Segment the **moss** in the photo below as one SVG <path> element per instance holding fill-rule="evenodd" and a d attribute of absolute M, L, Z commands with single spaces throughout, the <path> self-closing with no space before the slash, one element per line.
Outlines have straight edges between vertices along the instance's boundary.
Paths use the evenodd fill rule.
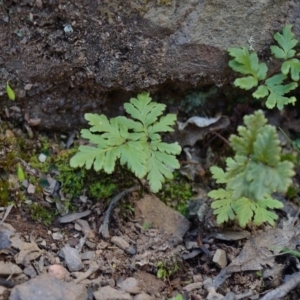
<path fill-rule="evenodd" d="M 111 182 L 110 182 L 106 179 L 99 181 L 93 183 L 89 185 L 88 190 L 88 195 L 93 198 L 101 200 L 100 199 L 111 197 L 114 192 L 116 191 L 117 187 L 117 185 Z"/>
<path fill-rule="evenodd" d="M 52 212 L 47 209 L 41 205 L 37 203 L 34 203 L 29 206 L 29 210 L 31 214 L 32 219 L 43 224 L 47 226 L 50 225 L 53 219 L 56 214 L 54 211 Z"/>
<path fill-rule="evenodd" d="M 71 157 L 77 152 L 77 148 L 73 148 L 75 149 L 61 151 L 58 155 L 54 160 L 53 163 L 55 167 L 59 172 L 58 179 L 62 184 L 62 191 L 67 194 L 68 194 L 72 197 L 79 196 L 82 192 L 84 185 L 86 174 L 86 170 L 83 168 L 79 168 L 75 169 L 70 167 L 69 162 Z"/>
<path fill-rule="evenodd" d="M 164 203 L 173 208 L 182 214 L 186 216 L 187 210 L 187 203 L 193 197 L 192 187 L 191 183 L 186 180 L 179 172 L 174 172 L 174 178 L 170 180 L 167 180 L 163 186 L 162 190 L 158 194 L 158 196 Z"/>
<path fill-rule="evenodd" d="M 2 206 L 6 207 L 8 204 L 10 198 L 9 196 L 10 194 L 9 189 L 9 185 L 8 181 L 7 181 L 0 179 L 0 206 Z"/>
<path fill-rule="evenodd" d="M 32 155 L 29 161 L 30 167 L 31 167 L 40 171 L 44 173 L 45 173 L 49 172 L 50 168 L 50 159 L 48 156 L 45 162 L 40 162 L 37 155 Z"/>

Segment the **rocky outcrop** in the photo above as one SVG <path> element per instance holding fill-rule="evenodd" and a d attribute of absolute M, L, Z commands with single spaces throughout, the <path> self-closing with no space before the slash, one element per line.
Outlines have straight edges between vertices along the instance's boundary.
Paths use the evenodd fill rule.
<path fill-rule="evenodd" d="M 73 1 L 59 0 L 29 0 L 19 1 L 4 1 L 3 8 L 0 12 L 0 84 L 1 102 L 6 101 L 5 84 L 8 79 L 18 95 L 18 102 L 32 119 L 41 119 L 39 126 L 43 128 L 64 129 L 72 129 L 79 126 L 84 122 L 83 113 L 90 112 L 121 114 L 120 103 L 128 100 L 130 93 L 146 90 L 155 93 L 171 87 L 185 89 L 197 86 L 213 85 L 222 86 L 231 79 L 231 71 L 227 66 L 228 58 L 225 50 L 231 46 L 249 45 L 249 38 L 253 39 L 252 45 L 263 59 L 268 59 L 269 49 L 273 33 L 287 23 L 294 23 L 296 35 L 300 36 L 299 3 L 294 1 L 278 0 L 258 0 L 252 1 L 234 0 L 230 1 L 214 0 L 192 0 L 188 1 L 170 0 L 125 1 L 111 0 L 88 1 L 84 0 Z"/>

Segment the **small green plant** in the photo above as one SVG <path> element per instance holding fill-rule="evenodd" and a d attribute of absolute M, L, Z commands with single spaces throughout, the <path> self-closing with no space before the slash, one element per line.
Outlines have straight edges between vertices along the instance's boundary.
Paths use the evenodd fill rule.
<path fill-rule="evenodd" d="M 175 156 L 181 152 L 181 148 L 178 143 L 169 144 L 162 141 L 160 133 L 173 131 L 172 126 L 176 120 L 176 114 L 168 114 L 162 117 L 162 114 L 165 109 L 165 105 L 157 103 L 151 101 L 149 94 L 144 92 L 138 95 L 137 98 L 131 98 L 129 103 L 124 104 L 125 110 L 133 119 L 121 116 L 108 120 L 105 115 L 91 114 L 85 114 L 85 118 L 91 126 L 90 130 L 86 129 L 81 130 L 81 136 L 89 140 L 92 145 L 80 146 L 78 152 L 70 159 L 70 166 L 74 168 L 85 166 L 88 170 L 93 166 L 96 171 L 104 170 L 108 174 L 112 173 L 115 169 L 116 162 L 119 158 L 121 165 L 125 165 L 139 178 L 147 177 L 151 191 L 158 192 L 161 188 L 165 178 L 173 178 L 172 171 L 180 167 L 179 163 Z"/>
<path fill-rule="evenodd" d="M 14 92 L 12 88 L 10 86 L 8 82 L 7 81 L 6 87 L 6 91 L 9 99 L 13 101 L 14 101 L 16 97 Z"/>
<path fill-rule="evenodd" d="M 160 260 L 157 264 L 157 276 L 159 279 L 166 280 L 168 279 L 169 281 L 170 276 L 174 274 L 180 269 L 177 263 L 176 262 L 171 266 L 170 267 L 165 264 L 161 261 Z"/>
<path fill-rule="evenodd" d="M 281 33 L 275 33 L 274 38 L 278 45 L 272 45 L 270 48 L 272 53 L 276 59 L 280 60 L 281 66 L 280 65 L 274 70 L 268 73 L 268 68 L 266 64 L 259 62 L 257 53 L 249 51 L 247 47 L 233 48 L 228 48 L 229 55 L 234 58 L 229 62 L 229 66 L 235 71 L 247 76 L 234 80 L 234 85 L 242 89 L 249 90 L 255 88 L 255 91 L 251 94 L 254 98 L 259 99 L 267 97 L 266 104 L 267 108 L 274 108 L 276 105 L 278 109 L 283 109 L 284 105 L 296 103 L 296 98 L 292 96 L 290 97 L 286 96 L 290 91 L 295 89 L 298 85 L 300 69 L 300 62 L 294 49 L 298 42 L 291 30 L 293 25 L 285 25 Z"/>
<path fill-rule="evenodd" d="M 170 300 L 184 300 L 183 296 L 181 294 L 178 294 L 174 297 L 168 299 Z"/>
<path fill-rule="evenodd" d="M 254 224 L 259 225 L 265 222 L 269 222 L 272 226 L 277 218 L 276 214 L 267 209 L 282 208 L 284 206 L 281 202 L 272 198 L 272 193 L 276 192 L 286 192 L 292 181 L 292 176 L 296 174 L 293 170 L 294 165 L 291 161 L 281 160 L 281 151 L 280 144 L 275 127 L 267 124 L 267 120 L 264 116 L 263 112 L 260 110 L 251 115 L 244 117 L 245 126 L 239 126 L 238 131 L 239 135 L 231 135 L 229 140 L 231 146 L 235 152 L 235 157 L 226 159 L 226 171 L 216 166 L 211 167 L 211 171 L 216 182 L 226 185 L 225 189 L 212 190 L 208 195 L 214 199 L 212 206 L 217 217 L 217 223 L 221 224 L 231 219 L 237 218 L 241 227 L 243 227 L 253 219 Z"/>

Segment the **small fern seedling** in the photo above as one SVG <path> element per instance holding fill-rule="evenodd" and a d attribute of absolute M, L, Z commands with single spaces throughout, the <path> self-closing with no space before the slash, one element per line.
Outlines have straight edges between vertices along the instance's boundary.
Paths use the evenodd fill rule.
<path fill-rule="evenodd" d="M 263 112 L 260 110 L 251 115 L 243 117 L 245 126 L 239 126 L 238 131 L 239 135 L 231 135 L 229 142 L 235 152 L 235 157 L 226 159 L 226 171 L 216 166 L 211 167 L 212 174 L 217 183 L 225 184 L 225 189 L 213 190 L 207 194 L 214 200 L 211 205 L 217 218 L 217 223 L 222 224 L 230 219 L 232 220 L 236 218 L 242 227 L 253 220 L 255 225 L 259 225 L 265 222 L 269 222 L 272 226 L 277 218 L 276 214 L 268 209 L 280 208 L 284 205 L 279 201 L 272 198 L 272 193 L 277 192 L 286 192 L 292 181 L 291 177 L 295 174 L 293 170 L 294 165 L 290 161 L 281 161 L 281 151 L 280 144 L 275 127 L 267 124 L 267 120 L 264 116 Z"/>
<path fill-rule="evenodd" d="M 131 98 L 129 103 L 124 104 L 125 111 L 130 115 L 132 119 L 122 116 L 108 120 L 106 116 L 102 115 L 88 113 L 84 115 L 91 128 L 81 130 L 81 136 L 89 141 L 91 145 L 79 146 L 79 152 L 71 158 L 70 163 L 71 167 L 85 167 L 89 169 L 93 166 L 96 171 L 104 170 L 108 174 L 114 172 L 116 160 L 120 160 L 121 165 L 125 165 L 139 178 L 147 177 L 151 191 L 158 192 L 161 188 L 165 178 L 172 179 L 172 170 L 180 167 L 179 163 L 175 156 L 181 152 L 181 148 L 178 143 L 169 144 L 162 141 L 160 133 L 173 131 L 172 127 L 177 119 L 175 114 L 162 115 L 166 105 L 152 102 L 149 93 L 145 93 L 138 94 L 137 98 Z"/>
<path fill-rule="evenodd" d="M 298 42 L 291 30 L 293 25 L 285 25 L 281 33 L 275 33 L 274 40 L 279 44 L 270 46 L 271 51 L 275 58 L 279 60 L 281 64 L 280 72 L 271 72 L 268 75 L 268 68 L 266 64 L 259 62 L 257 53 L 249 51 L 247 47 L 235 48 L 229 48 L 228 50 L 229 54 L 233 59 L 229 61 L 229 65 L 233 70 L 246 76 L 238 78 L 234 81 L 234 85 L 242 89 L 249 90 L 255 88 L 255 90 L 252 94 L 253 97 L 257 99 L 266 98 L 266 107 L 270 109 L 276 106 L 279 110 L 283 109 L 284 105 L 296 103 L 296 98 L 292 96 L 291 97 L 285 96 L 291 91 L 295 89 L 298 85 L 300 69 L 300 62 L 294 49 Z"/>

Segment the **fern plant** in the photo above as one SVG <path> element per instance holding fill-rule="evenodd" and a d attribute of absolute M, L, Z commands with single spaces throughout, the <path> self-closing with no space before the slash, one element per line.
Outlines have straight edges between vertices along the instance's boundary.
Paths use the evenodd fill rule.
<path fill-rule="evenodd" d="M 235 157 L 226 159 L 226 171 L 216 166 L 211 167 L 211 171 L 216 182 L 221 184 L 225 184 L 225 189 L 220 188 L 211 192 L 207 195 L 215 200 L 211 204 L 219 224 L 237 218 L 239 224 L 243 227 L 252 220 L 256 226 L 265 222 L 269 222 L 272 226 L 277 218 L 276 214 L 268 209 L 280 208 L 284 205 L 279 201 L 272 198 L 272 193 L 276 192 L 286 192 L 292 181 L 291 177 L 295 174 L 293 170 L 294 165 L 290 161 L 281 161 L 281 150 L 275 126 L 267 125 L 267 120 L 264 116 L 263 112 L 260 110 L 251 115 L 243 117 L 245 126 L 238 126 L 238 135 L 231 135 L 229 140 L 231 146 L 235 152 Z"/>
<path fill-rule="evenodd" d="M 278 65 L 278 69 L 271 71 L 268 75 L 268 68 L 266 64 L 259 61 L 257 53 L 249 51 L 247 47 L 233 48 L 228 49 L 229 54 L 233 59 L 229 61 L 229 66 L 235 71 L 245 75 L 244 77 L 238 78 L 233 82 L 235 86 L 245 90 L 256 89 L 252 94 L 255 99 L 266 98 L 266 104 L 267 108 L 272 108 L 276 107 L 281 110 L 286 105 L 290 103 L 293 104 L 296 102 L 296 98 L 287 96 L 290 91 L 295 89 L 298 85 L 300 69 L 300 62 L 294 49 L 298 42 L 291 30 L 293 25 L 287 25 L 283 27 L 282 33 L 276 32 L 273 39 L 277 42 L 277 45 L 272 45 L 270 49 L 275 58 L 279 60 L 282 66 Z"/>
<path fill-rule="evenodd" d="M 139 178 L 147 177 L 151 191 L 158 192 L 161 188 L 165 178 L 173 178 L 172 170 L 180 167 L 179 163 L 175 156 L 181 152 L 181 148 L 178 143 L 169 144 L 162 141 L 160 133 L 173 131 L 172 126 L 176 120 L 176 114 L 169 114 L 162 116 L 166 106 L 162 104 L 151 102 L 151 97 L 145 92 L 138 95 L 137 98 L 131 98 L 129 102 L 124 105 L 125 110 L 131 118 L 120 116 L 108 120 L 106 116 L 102 115 L 88 113 L 84 115 L 91 128 L 81 130 L 81 136 L 89 141 L 92 145 L 88 145 L 80 146 L 78 152 L 71 158 L 70 163 L 71 167 L 80 167 L 85 166 L 88 170 L 93 166 L 96 171 L 103 170 L 109 174 L 114 171 L 116 160 L 120 160 L 121 165 L 125 165 Z"/>

